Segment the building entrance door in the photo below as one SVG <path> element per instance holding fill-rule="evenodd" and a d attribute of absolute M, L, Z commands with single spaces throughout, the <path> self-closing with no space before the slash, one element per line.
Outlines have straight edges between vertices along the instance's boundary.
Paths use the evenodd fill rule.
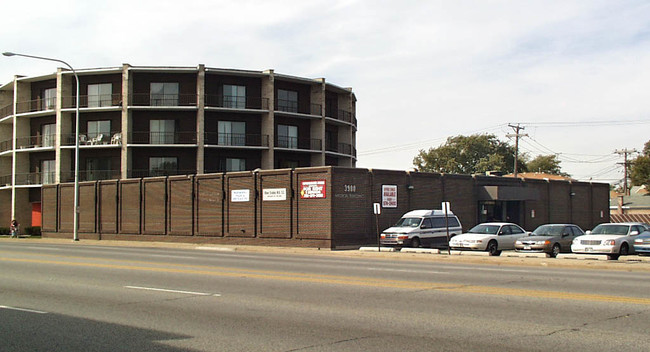
<path fill-rule="evenodd" d="M 510 222 L 520 224 L 522 208 L 522 201 L 479 201 L 478 210 L 479 208 L 479 222 Z"/>

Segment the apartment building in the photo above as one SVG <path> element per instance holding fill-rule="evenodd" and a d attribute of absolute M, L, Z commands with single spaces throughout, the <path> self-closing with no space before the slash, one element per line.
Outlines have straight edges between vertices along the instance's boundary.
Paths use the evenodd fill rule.
<path fill-rule="evenodd" d="M 333 165 L 352 168 L 356 166 L 356 97 L 350 88 L 343 88 L 326 82 L 324 78 L 312 79 L 279 74 L 272 70 L 256 71 L 210 68 L 202 65 L 195 67 L 145 67 L 125 64 L 120 67 L 76 70 L 79 80 L 79 133 L 75 131 L 76 103 L 76 81 L 72 72 L 61 68 L 49 75 L 30 77 L 15 76 L 13 80 L 0 88 L 0 221 L 7 224 L 14 217 L 24 226 L 40 226 L 42 184 L 74 182 L 75 138 L 79 138 L 79 181 L 88 181 L 253 170 Z"/>

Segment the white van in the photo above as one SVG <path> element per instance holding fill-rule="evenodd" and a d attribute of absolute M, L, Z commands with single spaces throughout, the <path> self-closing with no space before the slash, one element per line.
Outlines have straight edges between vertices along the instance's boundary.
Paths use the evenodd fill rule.
<path fill-rule="evenodd" d="M 427 247 L 447 247 L 447 225 L 448 225 L 450 238 L 458 234 L 462 234 L 462 227 L 460 222 L 456 216 L 451 212 L 447 212 L 447 221 L 445 221 L 445 213 L 441 210 L 415 210 L 405 213 L 400 220 L 393 226 L 383 231 L 379 242 L 383 245 L 392 246 L 403 246 L 420 247 L 421 245 Z"/>

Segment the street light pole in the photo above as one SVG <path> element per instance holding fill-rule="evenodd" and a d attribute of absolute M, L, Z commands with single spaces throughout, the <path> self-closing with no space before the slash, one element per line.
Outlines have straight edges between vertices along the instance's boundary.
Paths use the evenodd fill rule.
<path fill-rule="evenodd" d="M 58 59 L 8 52 L 4 52 L 3 55 L 9 57 L 14 56 L 18 56 L 42 60 L 52 61 L 61 63 L 67 66 L 71 70 L 75 77 L 76 81 L 76 99 L 75 144 L 75 161 L 74 184 L 74 202 L 73 231 L 73 240 L 78 242 L 78 227 L 79 199 L 79 106 L 80 96 L 79 91 L 80 89 L 79 78 L 73 67 L 63 60 Z"/>

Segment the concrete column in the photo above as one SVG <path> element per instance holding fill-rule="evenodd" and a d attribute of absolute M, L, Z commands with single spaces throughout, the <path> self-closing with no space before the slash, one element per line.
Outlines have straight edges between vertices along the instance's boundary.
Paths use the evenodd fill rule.
<path fill-rule="evenodd" d="M 265 75 L 262 79 L 262 99 L 268 99 L 268 112 L 262 113 L 261 122 L 261 135 L 268 135 L 268 149 L 262 151 L 261 166 L 262 169 L 274 169 L 274 150 L 275 134 L 274 111 L 275 102 L 274 97 L 275 93 L 274 84 L 274 71 L 272 69 L 264 71 Z"/>
<path fill-rule="evenodd" d="M 201 64 L 198 66 L 197 83 L 197 115 L 196 120 L 197 142 L 196 165 L 196 174 L 203 174 L 205 170 L 205 155 L 204 151 L 205 139 L 205 65 Z"/>
<path fill-rule="evenodd" d="M 313 153 L 311 156 L 311 166 L 325 166 L 325 95 L 326 85 L 324 77 L 314 80 L 318 83 L 312 85 L 310 101 L 311 104 L 319 104 L 321 107 L 321 114 L 320 118 L 311 120 L 311 125 L 310 138 L 321 139 L 321 149 L 319 153 Z"/>
<path fill-rule="evenodd" d="M 120 159 L 120 178 L 124 179 L 128 178 L 131 167 L 132 159 L 130 156 L 131 153 L 127 145 L 130 140 L 130 134 L 132 122 L 131 113 L 129 109 L 130 99 L 130 92 L 132 91 L 133 83 L 130 77 L 129 72 L 130 64 L 123 64 L 122 71 L 122 89 L 121 93 L 122 95 L 121 99 L 122 103 L 121 122 L 121 127 L 122 141 Z"/>
<path fill-rule="evenodd" d="M 64 76 L 62 67 L 57 69 L 57 85 L 56 110 L 56 134 L 59 138 L 56 139 L 55 146 L 55 182 L 59 183 L 70 179 L 72 175 L 70 171 L 74 168 L 73 161 L 73 157 L 70 149 L 62 149 L 60 148 L 63 143 L 63 139 L 68 138 L 74 133 L 73 129 L 75 124 L 76 113 L 62 112 L 63 97 L 70 97 L 77 94 L 73 92 L 72 83 L 74 79 L 74 75 L 68 75 Z"/>

